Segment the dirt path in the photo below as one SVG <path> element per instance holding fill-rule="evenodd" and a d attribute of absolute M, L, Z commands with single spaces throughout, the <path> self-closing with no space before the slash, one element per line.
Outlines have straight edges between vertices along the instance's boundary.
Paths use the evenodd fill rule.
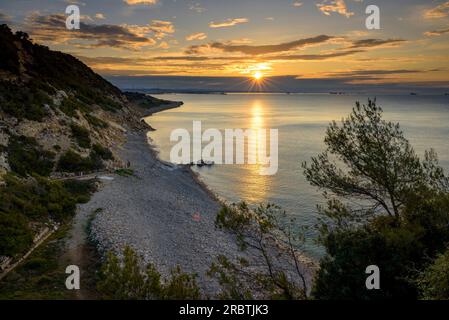
<path fill-rule="evenodd" d="M 99 262 L 99 258 L 96 253 L 96 249 L 89 243 L 87 231 L 90 219 L 95 215 L 94 211 L 89 212 L 78 210 L 72 222 L 72 227 L 67 236 L 66 245 L 66 251 L 63 257 L 63 261 L 66 261 L 66 263 L 78 266 L 80 270 L 80 290 L 75 290 L 75 299 L 86 300 L 96 299 L 97 295 L 95 291 L 95 283 L 93 283 L 93 276 L 96 270 L 96 266 Z"/>

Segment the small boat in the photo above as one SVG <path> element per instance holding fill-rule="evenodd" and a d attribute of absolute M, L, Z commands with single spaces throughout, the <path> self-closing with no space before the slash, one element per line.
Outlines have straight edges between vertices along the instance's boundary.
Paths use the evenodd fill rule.
<path fill-rule="evenodd" d="M 202 159 L 196 162 L 197 163 L 191 162 L 190 165 L 195 165 L 199 167 L 207 166 L 211 166 L 215 164 L 214 161 L 209 161 L 207 160 L 205 161 Z"/>

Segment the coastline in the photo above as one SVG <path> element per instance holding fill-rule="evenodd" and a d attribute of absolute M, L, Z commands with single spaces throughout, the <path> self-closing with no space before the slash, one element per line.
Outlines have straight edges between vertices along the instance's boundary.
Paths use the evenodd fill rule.
<path fill-rule="evenodd" d="M 198 274 L 197 283 L 208 296 L 217 296 L 219 289 L 218 283 L 205 275 L 215 257 L 222 253 L 233 258 L 241 255 L 233 236 L 215 228 L 214 223 L 220 204 L 212 193 L 195 175 L 188 167 L 171 165 L 160 160 L 154 148 L 148 143 L 145 130 L 130 130 L 127 134 L 127 138 L 119 153 L 124 162 L 129 162 L 135 174 L 131 176 L 109 175 L 113 180 L 101 179 L 101 186 L 88 203 L 80 205 L 74 223 L 86 220 L 95 213 L 95 217 L 91 223 L 90 237 L 102 255 L 109 250 L 120 255 L 125 246 L 130 246 L 142 257 L 145 263 L 153 263 L 164 276 L 168 276 L 173 268 L 179 266 L 185 272 Z M 159 108 L 158 112 L 180 106 L 175 104 Z M 151 114 L 157 112 L 153 109 Z"/>
<path fill-rule="evenodd" d="M 119 152 L 121 159 L 125 162 L 129 162 L 135 174 L 131 176 L 109 175 L 108 179 L 102 179 L 101 186 L 88 203 L 80 205 L 74 223 L 82 226 L 91 217 L 89 240 L 96 244 L 100 255 L 110 251 L 120 255 L 125 246 L 130 246 L 143 258 L 144 262 L 154 264 L 164 277 L 168 276 L 171 270 L 179 266 L 185 272 L 196 274 L 199 287 L 209 297 L 215 298 L 219 293 L 220 287 L 216 280 L 209 278 L 206 274 L 217 255 L 224 255 L 233 260 L 243 257 L 251 261 L 260 260 L 253 252 L 240 252 L 235 238 L 231 234 L 215 228 L 216 215 L 224 201 L 209 188 L 189 166 L 177 166 L 159 159 L 155 146 L 148 142 L 147 130 L 133 129 L 127 132 L 126 141 Z M 178 107 L 183 104 L 175 103 L 152 110 L 151 114 Z M 307 261 L 300 259 L 304 270 L 313 269 Z M 310 282 L 313 274 L 307 271 L 307 277 Z M 72 243 L 72 248 L 77 245 Z M 150 116 L 146 113 L 144 117 Z"/>

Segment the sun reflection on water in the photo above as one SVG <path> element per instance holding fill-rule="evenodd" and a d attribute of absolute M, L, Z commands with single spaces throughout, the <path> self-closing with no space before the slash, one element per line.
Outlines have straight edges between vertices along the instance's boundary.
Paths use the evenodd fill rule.
<path fill-rule="evenodd" d="M 260 174 L 261 164 L 257 156 L 258 149 L 265 147 L 261 144 L 265 141 L 261 141 L 259 136 L 257 133 L 261 130 L 266 130 L 266 107 L 261 101 L 255 100 L 251 105 L 248 115 L 248 123 L 247 127 L 256 133 L 255 141 L 251 141 L 247 140 L 245 143 L 245 148 L 247 152 L 247 157 L 250 157 L 255 150 L 256 154 L 251 156 L 256 156 L 257 161 L 256 164 L 246 164 L 242 169 L 242 175 L 240 179 L 242 183 L 239 184 L 239 193 L 242 194 L 242 198 L 249 202 L 254 203 L 263 202 L 265 200 L 270 188 L 270 176 Z M 253 144 L 257 147 L 255 149 Z"/>

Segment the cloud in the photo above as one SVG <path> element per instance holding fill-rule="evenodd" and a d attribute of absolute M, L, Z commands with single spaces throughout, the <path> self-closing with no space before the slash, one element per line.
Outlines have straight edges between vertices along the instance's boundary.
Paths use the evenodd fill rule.
<path fill-rule="evenodd" d="M 189 5 L 189 9 L 194 11 L 198 13 L 202 13 L 206 11 L 206 10 L 200 3 L 196 2 L 197 3 L 193 3 Z"/>
<path fill-rule="evenodd" d="M 11 22 L 11 17 L 8 15 L 1 12 L 0 13 L 0 24 L 6 24 Z"/>
<path fill-rule="evenodd" d="M 97 13 L 96 15 L 95 13 L 95 18 L 101 20 L 102 20 L 106 19 L 105 15 L 102 13 Z"/>
<path fill-rule="evenodd" d="M 324 43 L 333 38 L 333 37 L 325 35 L 320 35 L 315 37 L 310 38 L 300 39 L 295 41 L 273 45 L 235 45 L 218 42 L 214 42 L 209 44 L 189 47 L 186 51 L 186 53 L 191 54 L 196 54 L 200 52 L 205 49 L 216 49 L 220 50 L 224 52 L 239 53 L 250 55 L 257 55 L 288 51 L 299 48 L 309 45 Z"/>
<path fill-rule="evenodd" d="M 213 21 L 209 23 L 209 27 L 214 28 L 218 28 L 229 27 L 234 26 L 238 24 L 246 23 L 250 20 L 246 18 L 235 18 L 233 19 L 228 19 L 222 22 L 213 22 Z"/>
<path fill-rule="evenodd" d="M 365 52 L 362 50 L 351 50 L 349 51 L 344 51 L 332 53 L 322 54 L 314 54 L 292 55 L 288 55 L 270 56 L 266 57 L 266 59 L 273 60 L 290 60 L 288 61 L 295 60 L 302 61 L 319 60 L 325 60 L 337 57 L 339 57 L 351 55 L 358 53 Z"/>
<path fill-rule="evenodd" d="M 446 34 L 449 34 L 449 29 L 444 29 L 442 30 L 437 30 L 425 32 L 424 35 L 429 36 L 438 36 Z"/>
<path fill-rule="evenodd" d="M 124 0 L 125 3 L 129 5 L 153 5 L 158 3 L 158 0 Z"/>
<path fill-rule="evenodd" d="M 304 4 L 302 2 L 296 1 L 291 4 L 295 7 L 300 7 Z"/>
<path fill-rule="evenodd" d="M 90 24 L 80 21 L 80 30 L 68 30 L 65 24 L 66 20 L 66 16 L 62 14 L 55 14 L 46 16 L 35 13 L 26 18 L 26 28 L 30 30 L 29 32 L 36 41 L 44 41 L 52 43 L 69 43 L 76 46 L 89 48 L 96 47 L 112 47 L 134 49 L 141 47 L 155 44 L 155 40 L 137 32 L 132 27 L 106 24 L 98 25 Z"/>
<path fill-rule="evenodd" d="M 434 8 L 427 10 L 424 15 L 425 17 L 426 18 L 431 19 L 448 17 L 449 15 L 449 1 L 439 5 Z"/>
<path fill-rule="evenodd" d="M 348 10 L 344 0 L 324 0 L 324 2 L 316 5 L 320 11 L 324 14 L 329 16 L 333 12 L 346 16 L 348 18 L 354 15 L 354 13 L 349 11 Z"/>
<path fill-rule="evenodd" d="M 175 28 L 172 22 L 168 21 L 158 20 L 153 20 L 151 24 L 149 29 L 156 34 L 156 38 L 160 39 L 164 37 L 165 37 L 166 34 L 171 34 L 175 32 Z"/>
<path fill-rule="evenodd" d="M 207 35 L 206 34 L 201 32 L 202 33 L 195 33 L 188 36 L 186 38 L 187 41 L 199 40 L 203 40 L 207 38 Z"/>
<path fill-rule="evenodd" d="M 357 40 L 352 42 L 352 46 L 349 48 L 362 48 L 377 47 L 382 46 L 397 45 L 406 41 L 402 39 L 385 39 L 387 40 L 379 39 L 363 39 L 361 40 Z"/>
<path fill-rule="evenodd" d="M 327 76 L 334 77 L 340 77 L 357 79 L 368 78 L 374 78 L 379 79 L 379 77 L 391 76 L 407 74 L 417 74 L 422 73 L 437 72 L 442 70 L 436 69 L 427 70 L 409 69 L 394 69 L 390 70 L 386 69 L 376 69 L 374 70 L 356 70 L 340 72 L 335 72 L 326 74 Z"/>

